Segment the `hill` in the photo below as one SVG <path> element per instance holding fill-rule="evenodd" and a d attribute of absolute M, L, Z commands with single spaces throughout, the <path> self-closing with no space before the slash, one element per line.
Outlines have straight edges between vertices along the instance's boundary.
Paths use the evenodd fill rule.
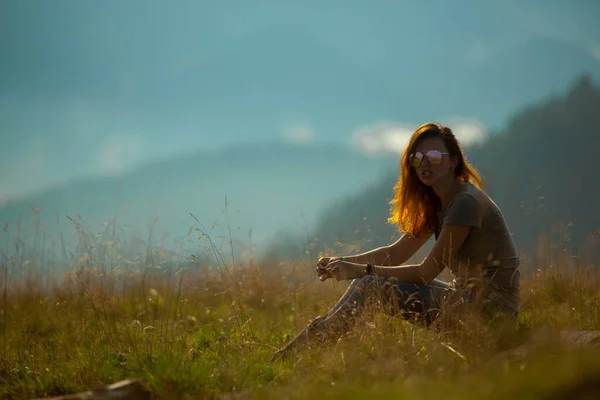
<path fill-rule="evenodd" d="M 21 237 L 33 242 L 43 236 L 47 247 L 58 246 L 60 233 L 71 245 L 77 242 L 68 240 L 74 231 L 65 215 L 80 220 L 94 235 L 103 232 L 107 222 L 116 219 L 120 241 L 130 236 L 147 237 L 149 227 L 157 218 L 152 234 L 158 240 L 166 234 L 170 235 L 167 244 L 171 244 L 172 238 L 184 238 L 195 222 L 190 213 L 194 214 L 209 231 L 214 223 L 226 224 L 228 217 L 235 240 L 248 242 L 249 231 L 252 230 L 252 243 L 257 245 L 284 230 L 302 231 L 312 220 L 322 206 L 370 181 L 395 161 L 389 158 L 373 160 L 352 149 L 323 145 L 301 146 L 276 142 L 238 145 L 218 152 L 197 154 L 147 165 L 121 177 L 91 179 L 66 185 L 0 208 L 0 221 L 8 223 L 10 234 L 16 233 L 17 223 L 21 217 Z M 223 215 L 227 199 L 228 215 Z M 226 234 L 217 228 L 215 235 Z"/>

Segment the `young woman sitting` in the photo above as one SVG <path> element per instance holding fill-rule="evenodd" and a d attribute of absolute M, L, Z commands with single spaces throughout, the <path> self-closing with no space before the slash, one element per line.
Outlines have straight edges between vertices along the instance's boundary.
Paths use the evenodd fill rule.
<path fill-rule="evenodd" d="M 317 317 L 294 339 L 274 355 L 276 359 L 302 344 L 306 344 L 321 335 L 342 334 L 352 327 L 357 315 L 374 300 L 383 305 L 387 312 L 412 320 L 420 320 L 429 326 L 439 315 L 443 304 L 470 304 L 489 321 L 499 318 L 515 322 L 520 309 L 520 285 L 519 258 L 508 227 L 499 208 L 483 190 L 479 174 L 466 160 L 462 150 L 451 129 L 436 123 L 426 123 L 415 131 L 400 159 L 400 176 L 394 190 L 393 210 L 389 222 L 397 224 L 403 235 L 395 243 L 357 255 L 341 257 L 325 257 L 318 261 L 316 271 L 320 279 L 352 280 L 346 292 L 326 315 Z M 433 235 L 436 241 L 421 264 L 404 265 Z M 444 282 L 435 278 L 447 267 L 455 277 L 452 282 Z"/>

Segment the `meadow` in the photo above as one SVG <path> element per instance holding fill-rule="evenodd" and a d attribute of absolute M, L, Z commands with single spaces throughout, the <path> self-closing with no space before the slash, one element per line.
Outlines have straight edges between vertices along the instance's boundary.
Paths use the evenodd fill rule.
<path fill-rule="evenodd" d="M 313 271 L 319 253 L 286 262 L 255 258 L 250 252 L 236 258 L 230 230 L 221 239 L 198 227 L 192 230 L 192 248 L 171 250 L 149 237 L 143 250 L 135 250 L 109 226 L 98 235 L 85 230 L 79 220 L 72 220 L 74 232 L 79 236 L 79 245 L 72 253 L 62 248 L 65 274 L 58 274 L 51 253 L 40 240 L 7 240 L 3 248 L 0 345 L 0 397 L 7 399 L 45 397 L 84 391 L 95 385 L 139 377 L 155 398 L 298 399 L 305 398 L 380 399 L 502 399 L 507 398 L 538 399 L 579 398 L 600 393 L 600 345 L 580 345 L 560 339 L 555 332 L 600 330 L 599 266 L 547 245 L 534 255 L 522 254 L 522 310 L 515 333 L 498 335 L 475 318 L 452 317 L 450 322 L 443 318 L 435 330 L 381 313 L 376 307 L 360 318 L 354 329 L 341 338 L 311 348 L 283 360 L 270 362 L 271 355 L 316 316 L 325 313 L 343 292 L 349 282 L 319 281 Z"/>

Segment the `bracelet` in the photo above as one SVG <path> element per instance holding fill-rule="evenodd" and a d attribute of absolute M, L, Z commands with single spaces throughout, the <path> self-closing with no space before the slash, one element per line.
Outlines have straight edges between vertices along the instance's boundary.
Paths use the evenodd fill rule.
<path fill-rule="evenodd" d="M 373 273 L 373 264 L 368 263 L 366 266 L 365 270 L 365 274 L 368 275 L 372 275 Z"/>

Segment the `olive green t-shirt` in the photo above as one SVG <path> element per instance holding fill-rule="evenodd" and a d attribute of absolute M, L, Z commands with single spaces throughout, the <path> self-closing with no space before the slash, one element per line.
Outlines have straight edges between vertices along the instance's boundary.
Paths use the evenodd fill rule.
<path fill-rule="evenodd" d="M 461 182 L 460 188 L 446 207 L 440 210 L 437 236 L 444 225 L 456 225 L 473 227 L 466 239 L 458 250 L 454 259 L 450 261 L 449 266 L 455 278 L 454 284 L 458 287 L 475 282 L 482 290 L 483 300 L 516 312 L 520 311 L 520 283 L 519 258 L 510 232 L 503 215 L 499 208 L 485 192 L 468 182 Z"/>

